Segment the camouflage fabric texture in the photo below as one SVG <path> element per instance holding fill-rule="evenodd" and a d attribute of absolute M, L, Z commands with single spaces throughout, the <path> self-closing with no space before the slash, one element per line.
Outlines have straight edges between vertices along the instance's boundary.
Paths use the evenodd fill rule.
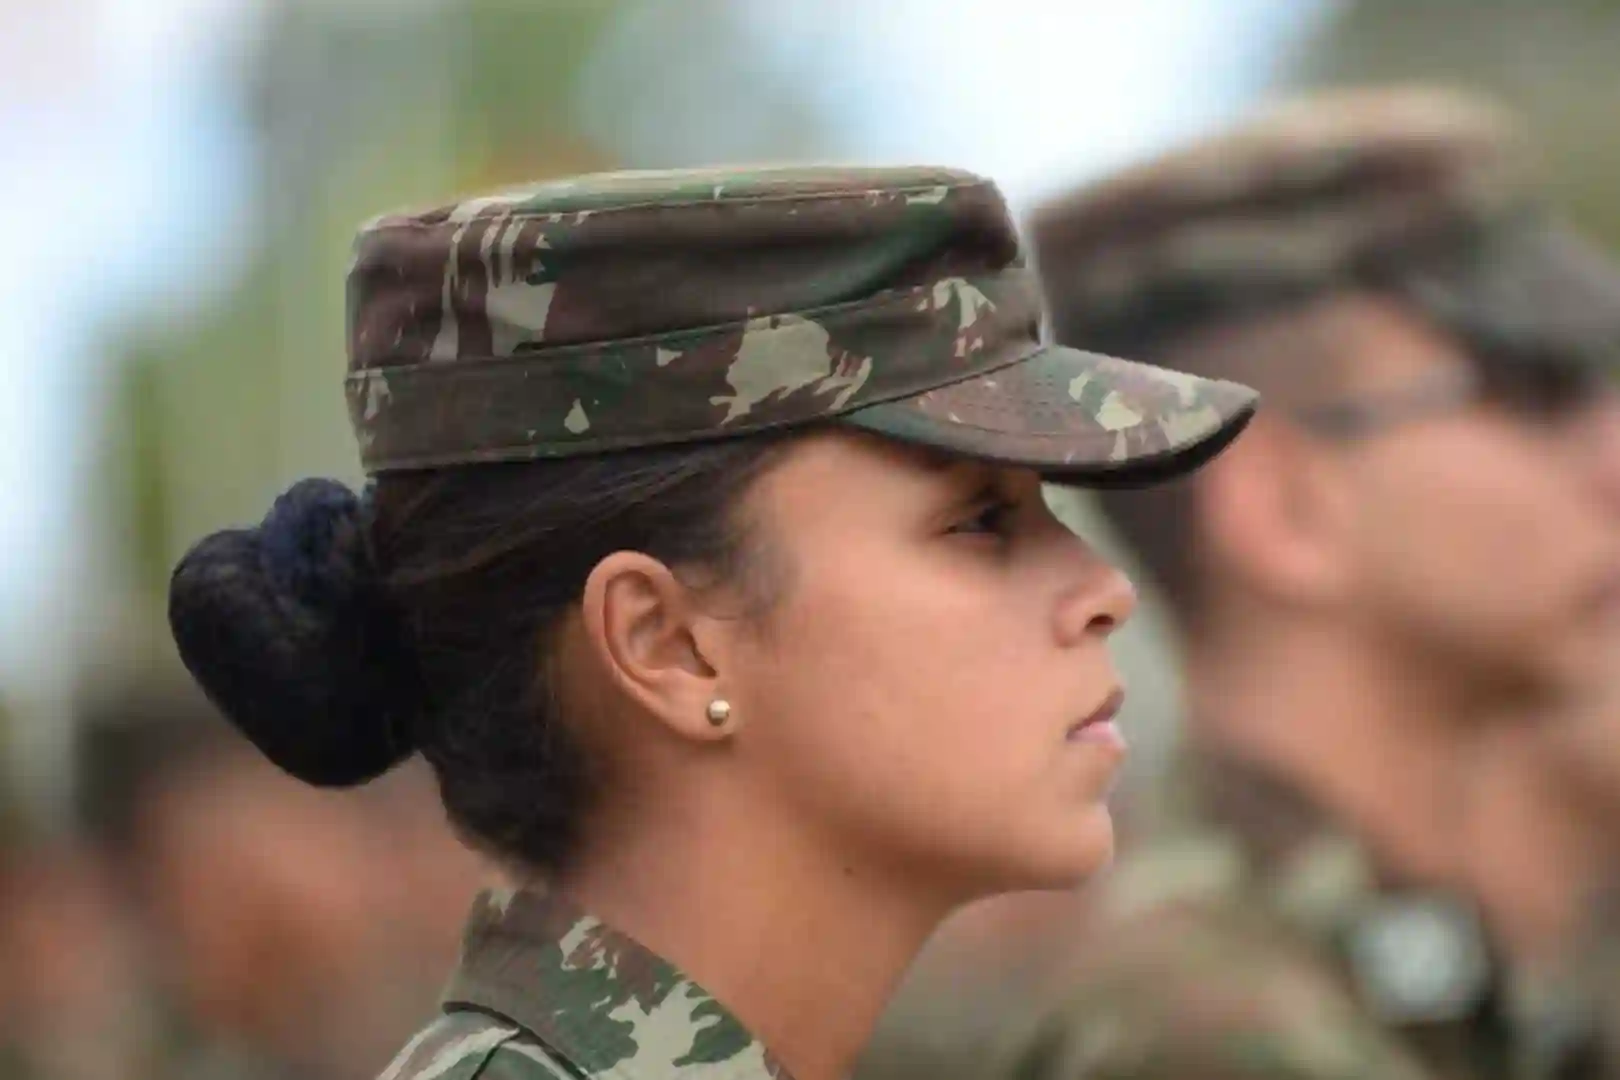
<path fill-rule="evenodd" d="M 1120 1080 L 1124 1078 L 1364 1078 L 1368 1080 L 1585 1077 L 1587 1043 L 1558 1016 L 1516 1012 L 1517 990 L 1469 905 L 1443 893 L 1407 888 L 1383 878 L 1361 846 L 1283 782 L 1218 756 L 1184 756 L 1167 776 L 1154 821 L 1099 884 L 1084 921 L 1066 947 L 1075 958 L 1045 996 L 1048 1005 L 1003 1039 L 994 1073 L 1029 1080 Z"/>
<path fill-rule="evenodd" d="M 1084 483 L 1142 483 L 1195 468 L 1242 430 L 1257 402 L 1248 388 L 1042 343 L 1042 298 L 999 190 L 987 179 L 947 168 L 798 168 L 610 173 L 526 186 L 423 212 L 383 216 L 360 229 L 349 279 L 349 407 L 365 467 L 372 472 L 563 456 L 731 437 L 828 420 L 949 452 L 1038 468 L 1053 479 Z"/>
<path fill-rule="evenodd" d="M 791 1080 L 786 1072 L 728 1011 L 680 971 L 627 936 L 586 915 L 556 895 L 534 891 L 489 890 L 478 898 L 467 928 L 462 962 L 448 989 L 442 1017 L 421 1031 L 382 1074 L 382 1080 L 577 1080 L 606 1076 L 629 1080 L 680 1077 L 696 1080 Z"/>
<path fill-rule="evenodd" d="M 1620 364 L 1620 273 L 1608 257 L 1579 236 L 1540 200 L 1537 163 L 1515 118 L 1488 101 L 1440 86 L 1396 86 L 1341 91 L 1284 102 L 1227 131 L 1190 144 L 1047 202 L 1030 215 L 1029 232 L 1059 341 L 1082 348 L 1137 350 L 1223 319 L 1275 309 L 1337 288 L 1358 288 L 1393 297 L 1453 334 L 1480 356 L 1614 368 Z"/>

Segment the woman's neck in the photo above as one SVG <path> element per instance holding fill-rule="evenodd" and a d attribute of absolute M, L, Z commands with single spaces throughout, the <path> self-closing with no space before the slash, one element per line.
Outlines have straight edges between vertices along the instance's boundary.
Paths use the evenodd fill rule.
<path fill-rule="evenodd" d="M 830 845 L 816 845 L 779 819 L 736 812 L 721 793 L 709 792 L 682 807 L 663 807 L 655 820 L 640 815 L 632 827 L 594 829 L 586 856 L 557 885 L 580 905 L 680 968 L 727 1008 L 798 1080 L 839 1080 L 849 1074 L 889 999 L 913 960 L 951 905 L 919 896 L 894 880 L 827 858 Z"/>

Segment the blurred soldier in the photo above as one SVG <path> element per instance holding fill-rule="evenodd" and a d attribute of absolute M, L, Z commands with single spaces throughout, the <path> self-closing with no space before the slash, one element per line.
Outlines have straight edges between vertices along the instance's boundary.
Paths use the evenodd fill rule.
<path fill-rule="evenodd" d="M 1256 385 L 1272 406 L 1228 454 L 1191 482 L 1101 496 L 1102 510 L 1134 549 L 1175 613 L 1185 665 L 1184 744 L 1154 806 L 1153 823 L 1089 902 L 1057 1009 L 1009 1040 L 1007 1067 L 1026 1080 L 1078 1077 L 1451 1077 L 1589 1075 L 1589 1040 L 1578 1025 L 1519 1007 L 1516 984 L 1467 884 L 1471 754 L 1494 717 L 1547 715 L 1601 686 L 1620 644 L 1620 406 L 1608 387 L 1620 340 L 1620 275 L 1537 204 L 1523 147 L 1510 124 L 1485 105 L 1438 90 L 1356 91 L 1295 104 L 1051 203 L 1033 217 L 1034 243 L 1060 341 Z"/>
<path fill-rule="evenodd" d="M 104 688 L 83 712 L 80 754 L 82 816 L 134 924 L 158 1009 L 132 1075 L 217 1080 L 354 1080 L 375 1075 L 436 1003 L 444 972 L 455 959 L 463 911 L 482 883 L 479 865 L 449 834 L 423 773 L 402 773 L 358 801 L 319 793 L 289 780 L 259 758 L 190 684 L 155 676 Z"/>
<path fill-rule="evenodd" d="M 138 1029 L 139 997 L 118 912 L 93 859 L 73 835 L 56 826 L 19 794 L 16 782 L 26 764 L 5 742 L 7 713 L 0 709 L 0 1080 L 138 1080 L 139 1074 L 129 1066 L 128 1053 Z"/>
<path fill-rule="evenodd" d="M 142 998 L 122 921 L 92 859 L 69 839 L 39 832 L 0 855 L 0 1080 L 146 1080 L 130 1055 L 142 1035 Z"/>

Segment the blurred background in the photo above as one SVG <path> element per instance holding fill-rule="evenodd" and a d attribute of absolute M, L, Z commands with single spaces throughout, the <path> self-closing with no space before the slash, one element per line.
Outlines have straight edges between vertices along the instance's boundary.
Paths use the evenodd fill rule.
<path fill-rule="evenodd" d="M 266 1076 L 356 1078 L 372 1075 L 430 1007 L 453 957 L 463 906 L 482 870 L 446 836 L 429 783 L 410 769 L 359 795 L 312 795 L 250 758 L 179 676 L 163 617 L 168 571 L 190 541 L 213 528 L 255 520 L 278 490 L 308 473 L 358 480 L 340 389 L 344 276 L 353 227 L 371 214 L 476 188 L 593 169 L 792 159 L 953 164 L 991 174 L 1020 213 L 1049 192 L 1230 120 L 1264 99 L 1305 87 L 1399 78 L 1445 79 L 1491 92 L 1529 116 L 1564 208 L 1605 241 L 1620 240 L 1620 144 L 1607 138 L 1620 103 L 1620 5 L 1598 0 L 680 0 L 7 0 L 0 2 L 0 191 L 12 253 L 0 262 L 0 492 L 0 1076 Z M 1132 689 L 1133 770 L 1152 770 L 1176 697 L 1174 670 L 1152 601 L 1121 646 Z M 1082 500 L 1063 506 L 1077 528 L 1110 546 Z"/>

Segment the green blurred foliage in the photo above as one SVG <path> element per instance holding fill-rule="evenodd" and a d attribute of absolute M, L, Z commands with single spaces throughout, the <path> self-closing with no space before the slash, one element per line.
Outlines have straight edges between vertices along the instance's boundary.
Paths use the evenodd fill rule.
<path fill-rule="evenodd" d="M 1536 143 L 1552 197 L 1582 225 L 1611 245 L 1620 245 L 1620 140 L 1614 139 L 1614 119 L 1620 109 L 1620 0 L 1357 0 L 1343 4 L 1293 63 L 1284 88 L 1294 89 L 1391 80 L 1447 82 L 1489 94 L 1522 114 Z"/>
<path fill-rule="evenodd" d="M 390 12 L 367 5 L 292 3 L 275 6 L 241 85 L 240 108 L 256 139 L 248 231 L 233 263 L 213 271 L 226 285 L 213 301 L 178 318 L 112 328 L 110 392 L 102 413 L 101 464 L 92 498 L 112 578 L 159 626 L 169 571 L 188 542 L 211 529 L 256 519 L 274 493 L 301 474 L 327 474 L 358 483 L 339 381 L 343 362 L 344 278 L 354 226 L 381 210 L 438 200 L 460 191 L 613 165 L 577 132 L 570 105 L 571 83 L 620 5 L 610 0 L 465 0 Z"/>

